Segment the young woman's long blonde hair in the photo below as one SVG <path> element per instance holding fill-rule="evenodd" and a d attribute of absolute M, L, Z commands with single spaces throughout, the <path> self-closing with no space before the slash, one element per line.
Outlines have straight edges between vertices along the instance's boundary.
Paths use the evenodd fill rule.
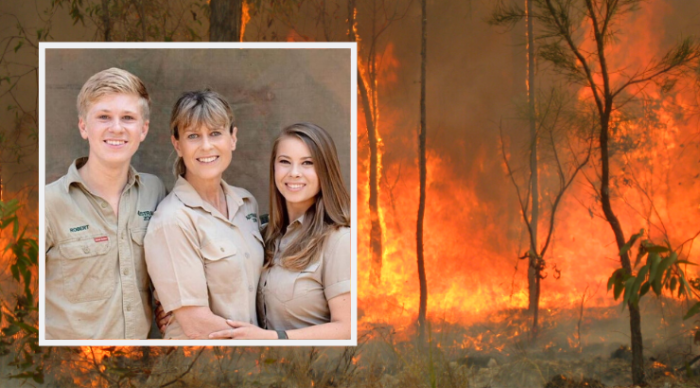
<path fill-rule="evenodd" d="M 270 161 L 270 219 L 265 231 L 265 267 L 271 266 L 276 251 L 289 223 L 294 220 L 289 220 L 285 199 L 276 187 L 274 166 L 280 140 L 291 137 L 301 140 L 310 150 L 313 163 L 319 182 L 320 189 L 314 204 L 305 213 L 302 228 L 295 239 L 288 244 L 280 254 L 281 260 L 280 264 L 286 269 L 300 271 L 319 259 L 327 237 L 337 228 L 350 226 L 350 198 L 342 178 L 336 148 L 331 136 L 322 128 L 312 123 L 297 123 L 283 129 L 275 140 Z"/>

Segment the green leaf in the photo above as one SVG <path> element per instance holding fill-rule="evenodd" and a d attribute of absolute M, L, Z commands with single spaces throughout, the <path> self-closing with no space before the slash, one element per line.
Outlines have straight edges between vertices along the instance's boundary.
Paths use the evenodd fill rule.
<path fill-rule="evenodd" d="M 621 277 L 624 270 L 624 268 L 620 268 L 616 270 L 615 270 L 608 280 L 607 289 L 609 291 L 618 279 L 620 277 Z"/>
<path fill-rule="evenodd" d="M 624 289 L 624 282 L 622 278 L 623 277 L 618 277 L 615 282 L 614 287 L 614 299 L 617 300 L 620 296 L 622 292 Z"/>
<path fill-rule="evenodd" d="M 34 334 L 38 334 L 38 329 L 23 322 L 18 321 L 16 324 L 18 326 L 22 329 L 29 333 Z"/>
<path fill-rule="evenodd" d="M 635 282 L 637 278 L 634 276 L 629 276 L 631 277 L 627 279 L 624 284 L 624 290 L 623 303 L 626 304 L 630 301 L 631 294 L 632 290 L 632 287 Z"/>
<path fill-rule="evenodd" d="M 651 284 L 651 283 L 647 281 L 643 284 L 642 285 L 640 289 L 640 297 L 645 295 L 649 291 Z"/>
<path fill-rule="evenodd" d="M 661 260 L 660 256 L 656 253 L 652 253 L 650 254 L 649 255 L 650 268 L 649 275 L 649 281 L 652 282 L 656 279 L 657 275 L 659 275 L 658 271 Z"/>
<path fill-rule="evenodd" d="M 19 332 L 20 331 L 20 327 L 17 324 L 13 323 L 6 328 L 2 329 L 2 333 L 6 336 L 8 337 L 13 335 Z"/>
<path fill-rule="evenodd" d="M 663 276 L 663 275 L 672 264 L 677 260 L 677 256 L 675 252 L 673 252 L 667 257 L 663 258 L 657 270 L 658 272 L 658 276 Z M 670 275 L 670 270 L 667 274 L 666 272 L 666 277 L 664 280 L 664 284 L 668 279 Z"/>
<path fill-rule="evenodd" d="M 700 302 L 696 302 L 688 311 L 683 317 L 684 320 L 688 319 L 697 314 L 700 312 Z"/>
<path fill-rule="evenodd" d="M 647 272 L 648 274 L 649 267 L 645 265 L 645 266 L 641 267 L 631 288 L 630 293 L 629 299 L 635 306 L 638 302 L 640 297 L 639 291 L 642 284 L 646 278 Z"/>
<path fill-rule="evenodd" d="M 16 54 L 18 50 L 22 47 L 24 42 L 23 40 L 19 40 L 19 41 L 15 47 L 14 46 L 14 51 Z"/>
<path fill-rule="evenodd" d="M 675 263 L 678 265 L 682 265 L 681 264 L 697 266 L 698 264 L 685 260 L 679 260 Z"/>
<path fill-rule="evenodd" d="M 14 264 L 11 266 L 12 278 L 19 282 L 19 270 L 18 265 Z"/>
<path fill-rule="evenodd" d="M 669 249 L 667 247 L 655 245 L 648 245 L 650 246 L 645 246 L 645 249 L 650 253 L 664 253 L 669 251 Z"/>
<path fill-rule="evenodd" d="M 681 281 L 681 287 L 679 287 L 678 297 L 680 298 L 682 294 L 684 294 L 689 297 L 692 295 L 692 291 L 690 286 L 685 278 L 685 276 L 681 273 L 680 279 Z M 680 291 L 683 290 L 683 292 Z"/>
<path fill-rule="evenodd" d="M 634 243 L 644 234 L 644 229 L 641 229 L 640 232 L 631 236 L 630 240 L 624 244 L 620 251 L 620 256 L 622 256 L 626 254 L 631 248 Z"/>
<path fill-rule="evenodd" d="M 669 289 L 670 287 L 670 292 L 673 293 L 677 284 L 677 279 L 676 277 L 672 277 L 671 279 Z"/>

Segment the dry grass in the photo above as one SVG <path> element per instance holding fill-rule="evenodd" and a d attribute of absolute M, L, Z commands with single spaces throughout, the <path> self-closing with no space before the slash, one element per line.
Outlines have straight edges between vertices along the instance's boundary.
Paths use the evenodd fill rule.
<path fill-rule="evenodd" d="M 545 314 L 539 338 L 533 342 L 523 328 L 527 326 L 528 319 L 521 311 L 508 311 L 470 326 L 432 322 L 428 345 L 417 344 L 412 328 L 397 329 L 387 324 L 364 324 L 358 346 L 345 348 L 244 348 L 230 347 L 192 348 L 128 348 L 122 349 L 52 348 L 44 366 L 47 377 L 44 387 L 80 386 L 85 387 L 271 387 L 368 387 L 372 388 L 455 387 L 484 388 L 539 387 L 569 388 L 584 387 L 583 381 L 599 381 L 607 387 L 631 387 L 630 365 L 623 352 L 617 352 L 622 358 L 611 358 L 611 353 L 628 342 L 625 334 L 626 318 L 619 308 L 587 310 L 578 341 L 577 312 L 561 310 Z M 670 307 L 658 303 L 644 305 L 645 355 L 648 360 L 647 373 L 651 387 L 666 388 L 700 387 L 700 369 L 676 370 L 698 353 L 692 342 L 692 327 L 674 318 L 677 314 Z M 4 380 L 0 377 L 1 387 L 40 385 L 19 380 Z M 4 366 L 3 375 L 12 371 Z M 553 379 L 561 374 L 566 378 Z"/>

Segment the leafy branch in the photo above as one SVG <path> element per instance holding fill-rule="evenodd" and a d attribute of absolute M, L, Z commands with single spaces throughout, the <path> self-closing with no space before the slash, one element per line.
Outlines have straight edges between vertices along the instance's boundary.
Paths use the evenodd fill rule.
<path fill-rule="evenodd" d="M 663 245 L 657 245 L 649 240 L 642 240 L 639 245 L 633 269 L 637 268 L 645 258 L 645 264 L 639 268 L 635 275 L 622 268 L 615 270 L 609 279 L 607 286 L 609 292 L 612 288 L 615 301 L 623 295 L 623 308 L 629 302 L 638 307 L 639 300 L 651 290 L 658 296 L 665 290 L 678 298 L 698 299 L 698 295 L 693 289 L 687 279 L 681 265 L 698 265 L 687 260 L 679 260 L 678 254 L 673 250 L 668 242 Z M 633 235 L 620 251 L 620 255 L 626 254 L 644 234 L 643 228 L 639 233 Z M 700 313 L 700 301 L 697 301 L 688 311 L 683 318 L 687 319 Z"/>
<path fill-rule="evenodd" d="M 0 311 L 0 321 L 3 327 L 0 331 L 0 355 L 6 355 L 13 349 L 9 364 L 17 368 L 17 373 L 11 374 L 10 378 L 26 379 L 31 378 L 38 383 L 43 383 L 44 376 L 42 363 L 35 360 L 44 353 L 38 344 L 37 316 L 38 304 L 35 298 L 35 294 L 37 287 L 35 274 L 38 266 L 38 245 L 36 237 L 26 237 L 26 227 L 20 231 L 20 224 L 17 213 L 21 206 L 18 201 L 14 199 L 6 203 L 0 201 L 0 231 L 11 227 L 12 237 L 5 247 L 3 255 L 10 251 L 14 259 L 10 267 L 13 278 L 18 286 L 13 298 L 7 299 L 4 294 Z M 10 308 L 10 301 L 14 301 L 14 306 Z"/>

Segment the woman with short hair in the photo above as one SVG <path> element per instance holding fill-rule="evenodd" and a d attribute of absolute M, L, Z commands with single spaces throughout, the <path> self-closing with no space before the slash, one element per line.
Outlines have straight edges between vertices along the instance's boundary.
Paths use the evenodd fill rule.
<path fill-rule="evenodd" d="M 161 202 L 150 223 L 145 240 L 146 259 L 149 273 L 164 311 L 173 313 L 174 317 L 165 328 L 164 339 L 186 339 L 207 338 L 210 333 L 227 328 L 226 318 L 257 326 L 256 307 L 256 293 L 263 262 L 263 240 L 259 231 L 258 208 L 255 198 L 246 190 L 228 185 L 222 178 L 223 172 L 229 167 L 235 149 L 237 128 L 233 127 L 233 114 L 227 101 L 214 91 L 185 92 L 175 104 L 171 117 L 171 141 L 178 155 L 174 168 L 177 180 L 171 193 Z"/>

